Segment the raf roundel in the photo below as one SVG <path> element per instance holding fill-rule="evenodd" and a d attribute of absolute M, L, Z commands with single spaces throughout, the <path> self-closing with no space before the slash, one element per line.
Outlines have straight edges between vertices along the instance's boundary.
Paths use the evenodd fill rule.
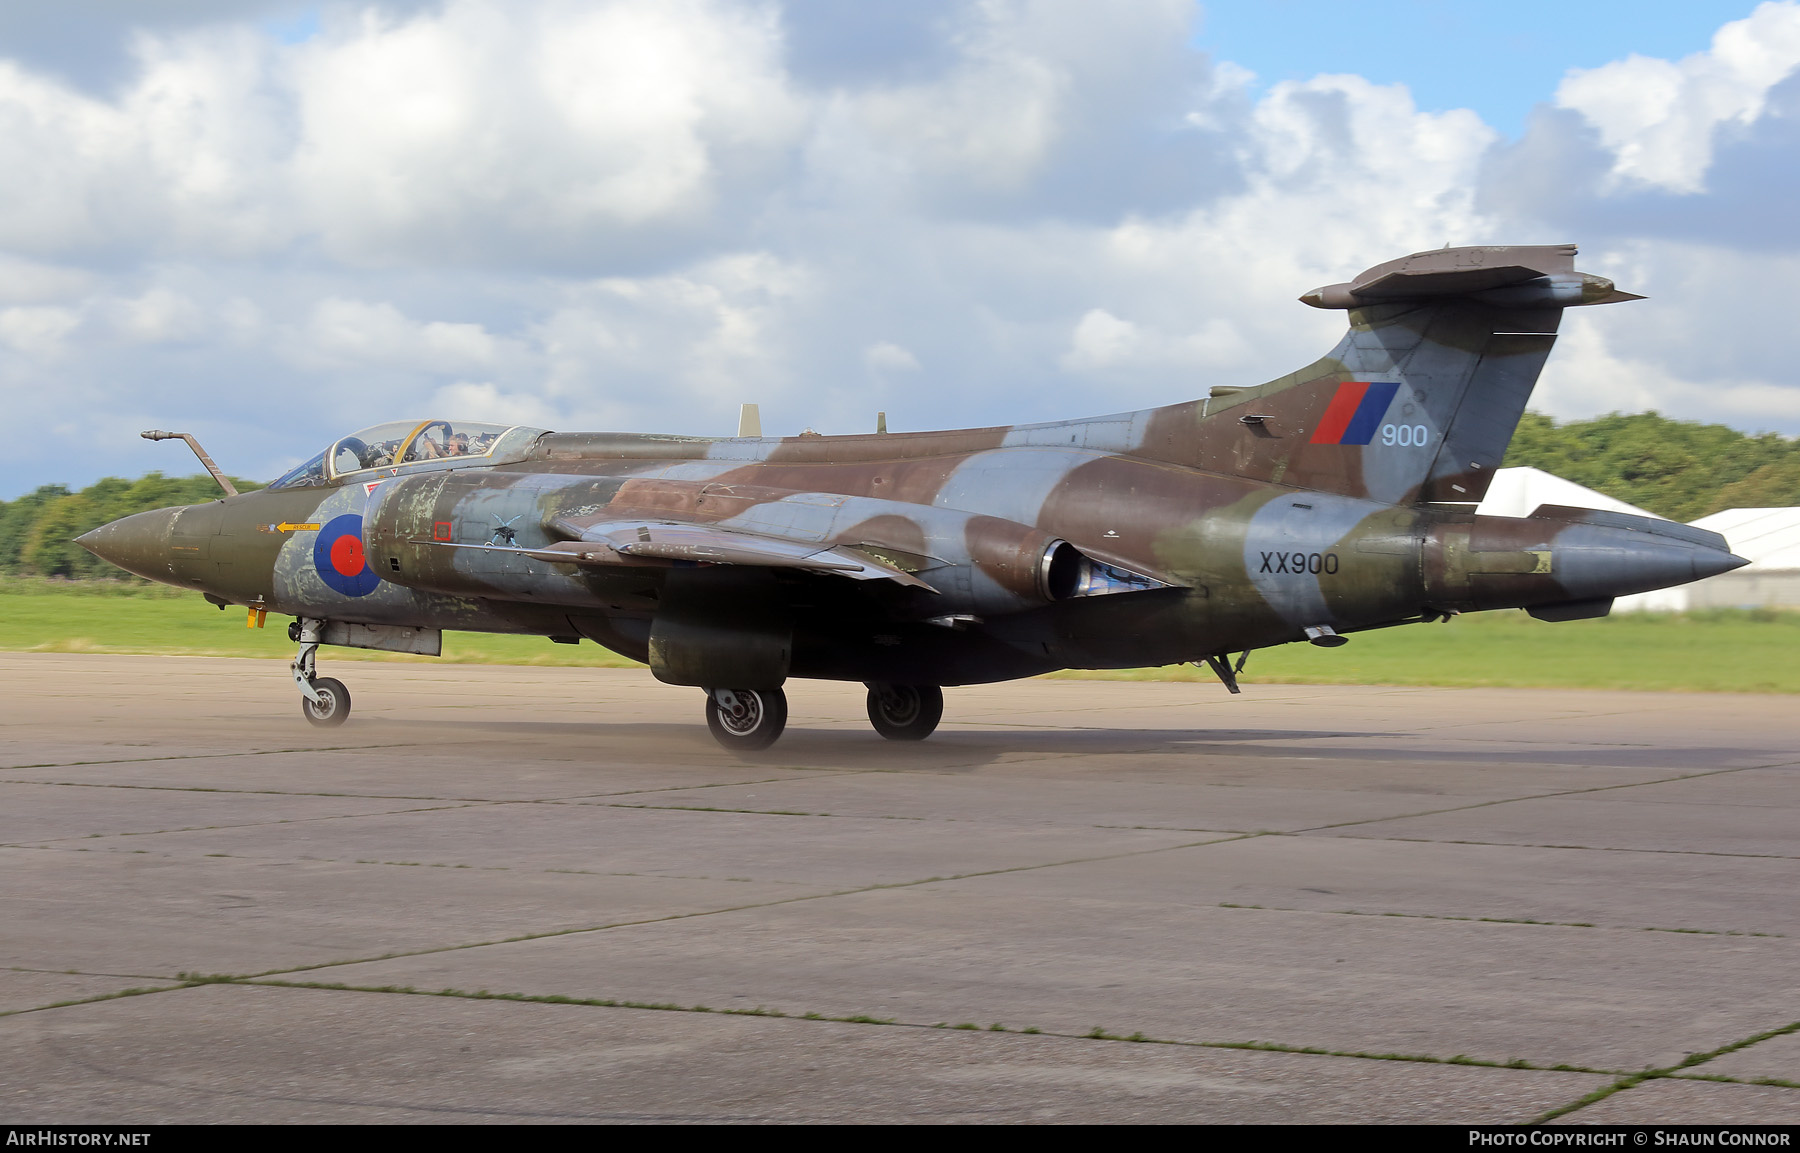
<path fill-rule="evenodd" d="M 319 531 L 314 544 L 314 567 L 328 587 L 346 596 L 360 597 L 371 593 L 381 581 L 376 573 L 367 565 L 362 538 L 362 518 L 354 513 L 335 517 Z"/>

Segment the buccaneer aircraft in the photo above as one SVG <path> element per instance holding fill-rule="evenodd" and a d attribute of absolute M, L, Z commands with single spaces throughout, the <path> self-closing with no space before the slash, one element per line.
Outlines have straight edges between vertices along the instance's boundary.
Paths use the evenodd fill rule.
<path fill-rule="evenodd" d="M 568 644 L 587 639 L 646 664 L 660 681 L 702 689 L 708 727 L 726 748 L 761 750 L 783 732 L 789 678 L 864 681 L 870 722 L 887 739 L 924 739 L 941 720 L 943 688 L 1058 671 L 1206 662 L 1232 693 L 1251 650 L 1298 641 L 1335 647 L 1360 630 L 1445 620 L 1462 611 L 1522 608 L 1546 622 L 1605 616 L 1616 596 L 1683 583 L 1744 565 L 1719 534 L 1656 519 L 1548 505 L 1521 519 L 1475 515 L 1553 345 L 1564 308 L 1640 299 L 1574 267 L 1574 245 L 1448 248 L 1394 260 L 1299 298 L 1313 308 L 1347 310 L 1350 331 L 1324 359 L 1263 385 L 1217 385 L 1203 398 L 1135 412 L 1041 424 L 914 433 L 772 438 L 570 433 L 437 419 L 384 423 L 343 438 L 262 490 L 238 495 L 191 438 L 187 439 L 228 493 L 219 501 L 129 515 L 79 538 L 89 551 L 134 573 L 246 608 L 259 628 L 268 613 L 289 615 L 303 716 L 316 725 L 342 724 L 352 705 L 346 686 L 315 671 L 321 644 L 438 655 L 443 629 L 535 634 Z"/>

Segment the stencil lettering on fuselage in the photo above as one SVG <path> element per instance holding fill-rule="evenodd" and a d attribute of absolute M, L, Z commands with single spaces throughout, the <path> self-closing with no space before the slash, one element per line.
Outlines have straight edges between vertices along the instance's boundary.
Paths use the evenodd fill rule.
<path fill-rule="evenodd" d="M 1401 383 L 1373 426 L 1367 446 L 1360 450 L 1365 491 L 1370 499 L 1390 504 L 1406 502 L 1426 477 L 1442 442 L 1441 429 L 1446 422 L 1433 413 L 1425 399 L 1431 392 L 1429 380 L 1409 379 Z"/>
<path fill-rule="evenodd" d="M 1322 586 L 1336 578 L 1348 563 L 1347 551 L 1340 542 L 1361 522 L 1382 507 L 1366 501 L 1320 493 L 1295 492 L 1270 501 L 1253 515 L 1245 539 L 1244 565 L 1254 588 L 1283 619 L 1298 627 L 1335 622 Z"/>

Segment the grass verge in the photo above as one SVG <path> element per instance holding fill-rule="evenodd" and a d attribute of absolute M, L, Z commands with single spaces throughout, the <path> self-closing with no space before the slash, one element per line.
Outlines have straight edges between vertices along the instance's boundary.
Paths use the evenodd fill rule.
<path fill-rule="evenodd" d="M 70 582 L 13 579 L 0 582 L 0 651 L 185 655 L 291 659 L 294 647 L 285 630 L 290 618 L 270 615 L 263 629 L 246 628 L 246 612 L 241 608 L 218 609 L 195 593 L 149 584 L 104 581 Z M 593 644 L 562 645 L 541 637 L 446 631 L 443 657 L 431 658 L 339 647 L 328 650 L 331 661 L 362 660 L 626 668 L 640 665 Z"/>
<path fill-rule="evenodd" d="M 1347 646 L 1327 650 L 1299 643 L 1253 653 L 1242 678 L 1247 683 L 1363 684 L 1800 693 L 1800 612 L 1714 610 L 1687 614 L 1627 614 L 1595 620 L 1548 624 L 1515 612 L 1469 614 L 1444 624 L 1416 625 L 1355 634 Z M 58 582 L 14 579 L 0 582 L 0 651 L 131 653 L 286 658 L 292 654 L 283 617 L 271 617 L 265 629 L 246 629 L 242 609 L 217 610 L 195 594 L 153 585 L 118 582 Z M 332 649 L 332 660 L 386 660 L 624 668 L 635 663 L 590 643 L 560 646 L 542 638 L 447 631 L 442 658 L 422 658 L 352 649 Z M 1212 672 L 1186 665 L 1165 668 L 1057 673 L 1057 678 L 1212 682 Z"/>
<path fill-rule="evenodd" d="M 1297 643 L 1252 653 L 1240 679 L 1247 683 L 1370 684 L 1469 687 L 1553 687 L 1634 690 L 1778 693 L 1800 692 L 1800 612 L 1757 610 L 1710 610 L 1686 614 L 1630 613 L 1592 620 L 1549 624 L 1515 611 L 1468 614 L 1441 624 L 1419 624 L 1352 634 L 1348 644 L 1332 650 Z M 1052 676 L 1089 679 L 1217 681 L 1210 670 L 1178 665 L 1163 669 L 1057 673 Z"/>

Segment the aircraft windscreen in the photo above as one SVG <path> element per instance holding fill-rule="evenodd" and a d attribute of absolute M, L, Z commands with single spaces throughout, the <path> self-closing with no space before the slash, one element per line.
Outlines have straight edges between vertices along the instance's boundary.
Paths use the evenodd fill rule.
<path fill-rule="evenodd" d="M 349 473 L 395 465 L 489 455 L 510 426 L 473 422 L 456 422 L 441 420 L 389 422 L 366 428 L 341 439 L 325 451 L 287 473 L 269 486 L 273 489 L 325 486 Z"/>
<path fill-rule="evenodd" d="M 323 486 L 330 483 L 325 471 L 325 452 L 320 452 L 312 458 L 284 474 L 268 486 L 272 490 Z"/>
<path fill-rule="evenodd" d="M 356 471 L 387 466 L 398 462 L 402 448 L 413 432 L 421 427 L 421 421 L 402 421 L 385 423 L 361 430 L 338 441 L 327 453 L 331 473 L 336 477 Z"/>
<path fill-rule="evenodd" d="M 426 422 L 411 439 L 402 458 L 402 463 L 468 456 L 482 456 L 488 454 L 507 426 L 435 420 Z"/>

